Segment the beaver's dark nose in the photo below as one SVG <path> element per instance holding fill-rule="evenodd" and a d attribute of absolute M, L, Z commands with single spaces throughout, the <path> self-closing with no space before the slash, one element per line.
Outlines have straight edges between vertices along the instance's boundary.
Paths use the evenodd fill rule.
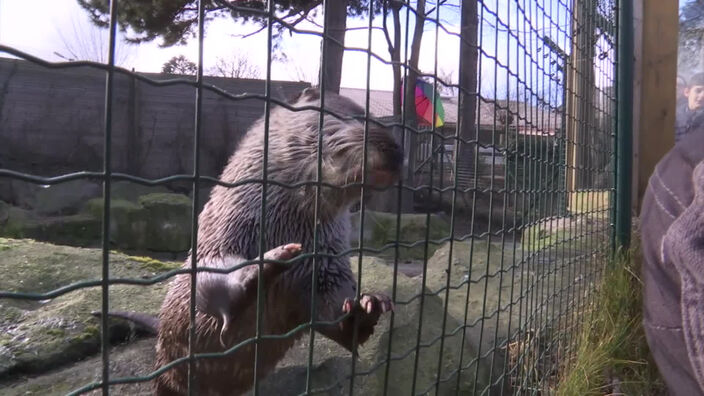
<path fill-rule="evenodd" d="M 387 163 L 388 169 L 398 173 L 402 167 L 404 158 L 404 154 L 399 144 L 392 140 L 392 143 L 384 147 L 383 153 Z"/>
<path fill-rule="evenodd" d="M 373 130 L 375 131 L 370 131 L 369 142 L 381 155 L 381 160 L 378 167 L 391 172 L 399 172 L 402 168 L 404 157 L 403 152 L 400 146 L 393 137 L 387 132 L 383 130 Z"/>

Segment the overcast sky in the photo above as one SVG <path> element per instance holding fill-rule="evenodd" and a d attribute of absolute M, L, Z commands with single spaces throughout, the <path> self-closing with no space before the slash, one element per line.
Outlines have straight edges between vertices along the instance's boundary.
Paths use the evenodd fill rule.
<path fill-rule="evenodd" d="M 92 29 L 86 13 L 74 0 L 0 0 L 0 43 L 7 45 L 51 61 L 62 61 L 54 52 L 68 56 L 65 42 L 80 47 L 81 36 L 86 37 Z M 266 31 L 242 40 L 235 35 L 251 32 L 257 28 L 252 25 L 245 25 L 228 18 L 221 18 L 210 23 L 207 27 L 204 56 L 206 69 L 213 65 L 217 57 L 227 57 L 234 53 L 246 54 L 249 61 L 258 66 L 263 76 L 266 65 Z M 310 80 L 317 76 L 321 40 L 315 36 L 297 34 L 284 39 L 284 51 L 289 59 L 289 63 L 275 62 L 272 67 L 272 78 L 286 80 L 297 79 L 301 76 Z M 197 58 L 197 40 L 192 40 L 186 45 L 160 49 L 156 43 L 135 45 L 119 44 L 117 57 L 125 67 L 147 72 L 159 72 L 163 64 L 173 56 L 182 54 L 192 60 Z M 347 51 L 344 58 L 342 87 L 366 88 L 366 54 Z M 459 39 L 445 34 L 438 44 L 439 68 L 449 70 L 457 67 Z M 391 67 L 373 59 L 370 82 L 373 89 L 391 89 Z M 420 66 L 432 73 L 434 60 L 434 28 L 429 26 L 425 35 Z M 367 30 L 352 30 L 346 35 L 346 46 L 367 48 Z M 374 31 L 372 51 L 388 59 L 386 43 L 380 31 Z M 368 22 L 361 20 L 350 20 L 349 26 L 366 26 Z M 301 25 L 301 28 L 316 29 L 313 24 Z"/>
<path fill-rule="evenodd" d="M 551 18 L 545 17 L 535 5 L 518 12 L 513 1 L 507 0 L 484 1 L 480 14 L 483 20 L 480 39 L 483 55 L 480 64 L 483 90 L 494 90 L 494 75 L 498 76 L 496 89 L 501 90 L 506 86 L 506 72 L 499 64 L 507 65 L 514 72 L 526 71 L 525 79 L 529 79 L 525 63 L 534 68 L 542 66 L 526 60 L 525 51 L 534 51 L 533 57 L 539 59 L 537 47 L 542 46 L 535 31 L 551 34 L 558 41 L 565 36 L 558 29 L 565 29 L 564 10 L 557 10 L 561 2 L 552 2 L 550 6 L 556 9 L 544 11 L 553 14 Z M 102 41 L 86 39 L 94 29 L 90 23 L 86 12 L 78 6 L 76 0 L 0 0 L 0 43 L 51 61 L 62 61 L 57 53 L 68 56 L 67 45 L 87 47 L 86 41 Z M 207 27 L 204 56 L 206 69 L 212 66 L 218 57 L 228 58 L 235 54 L 241 54 L 258 67 L 264 77 L 267 57 L 266 32 L 242 39 L 235 36 L 255 30 L 256 26 L 243 24 L 227 17 L 213 20 Z M 289 62 L 274 62 L 272 66 L 272 78 L 282 80 L 299 80 L 316 81 L 320 51 L 320 41 L 318 36 L 295 34 L 284 39 L 283 50 Z M 124 67 L 146 72 L 159 72 L 163 64 L 172 57 L 181 54 L 192 60 L 197 59 L 197 41 L 192 40 L 188 44 L 161 49 L 156 42 L 137 45 L 119 43 L 117 59 Z M 432 74 L 437 54 L 438 74 L 451 74 L 456 80 L 459 58 L 459 37 L 441 31 L 436 41 L 434 24 L 426 23 L 420 58 L 420 69 Z M 365 88 L 367 55 L 360 52 L 346 51 L 343 64 L 342 87 Z M 372 89 L 392 90 L 392 68 L 372 58 L 370 81 Z M 459 7 L 442 6 L 440 17 L 446 29 L 455 33 L 459 32 Z M 345 46 L 367 48 L 368 32 L 364 29 L 348 31 Z M 372 51 L 385 59 L 389 59 L 386 42 L 380 29 L 372 32 Z M 497 15 L 513 27 L 524 41 L 520 47 L 514 39 L 510 39 L 505 28 L 496 22 Z M 347 27 L 365 27 L 369 23 L 362 19 L 349 19 Z M 302 28 L 318 30 L 315 25 L 309 23 L 298 25 Z M 373 24 L 381 27 L 381 17 L 376 17 Z M 520 29 L 534 32 L 521 35 Z M 453 0 L 447 4 L 459 4 L 459 0 Z"/>

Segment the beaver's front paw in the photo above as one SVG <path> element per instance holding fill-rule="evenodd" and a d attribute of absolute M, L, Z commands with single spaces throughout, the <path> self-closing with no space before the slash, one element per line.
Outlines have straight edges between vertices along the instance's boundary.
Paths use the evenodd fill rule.
<path fill-rule="evenodd" d="M 357 325 L 357 342 L 360 346 L 373 334 L 375 325 L 376 325 L 381 314 L 388 312 L 393 311 L 394 307 L 393 303 L 389 297 L 383 294 L 371 293 L 362 294 L 358 302 L 351 298 L 346 298 L 341 309 L 345 314 L 350 313 L 352 314 L 344 321 L 340 323 L 341 329 L 349 331 Z"/>

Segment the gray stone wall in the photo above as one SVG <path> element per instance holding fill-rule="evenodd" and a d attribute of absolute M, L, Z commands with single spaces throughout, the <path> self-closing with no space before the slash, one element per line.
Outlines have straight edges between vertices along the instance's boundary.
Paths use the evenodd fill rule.
<path fill-rule="evenodd" d="M 41 176 L 54 176 L 77 171 L 102 171 L 103 165 L 105 102 L 105 72 L 92 68 L 49 69 L 21 60 L 0 58 L 0 167 Z M 116 73 L 114 83 L 112 134 L 112 168 L 114 172 L 122 172 L 150 179 L 192 173 L 195 117 L 195 87 L 186 85 L 153 86 L 124 73 Z M 245 130 L 264 112 L 264 101 L 253 99 L 234 101 L 206 90 L 204 94 L 200 148 L 201 174 L 217 177 Z M 206 77 L 205 81 L 232 94 L 253 93 L 264 94 L 265 81 Z M 272 97 L 286 99 L 310 85 L 306 83 L 273 81 Z M 18 191 L 27 189 L 0 177 L 0 200 L 18 201 Z M 145 77 L 160 80 L 189 76 L 175 76 L 143 73 Z"/>

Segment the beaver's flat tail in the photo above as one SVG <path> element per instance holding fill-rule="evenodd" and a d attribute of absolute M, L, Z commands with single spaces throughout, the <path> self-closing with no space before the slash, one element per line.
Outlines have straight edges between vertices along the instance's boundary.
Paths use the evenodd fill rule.
<path fill-rule="evenodd" d="M 120 318 L 128 320 L 136 324 L 140 329 L 153 335 L 157 335 L 159 326 L 159 321 L 157 317 L 152 315 L 136 312 L 117 311 L 113 312 L 108 312 L 108 316 Z M 101 317 L 102 313 L 101 311 L 94 311 L 90 314 L 97 317 Z"/>

